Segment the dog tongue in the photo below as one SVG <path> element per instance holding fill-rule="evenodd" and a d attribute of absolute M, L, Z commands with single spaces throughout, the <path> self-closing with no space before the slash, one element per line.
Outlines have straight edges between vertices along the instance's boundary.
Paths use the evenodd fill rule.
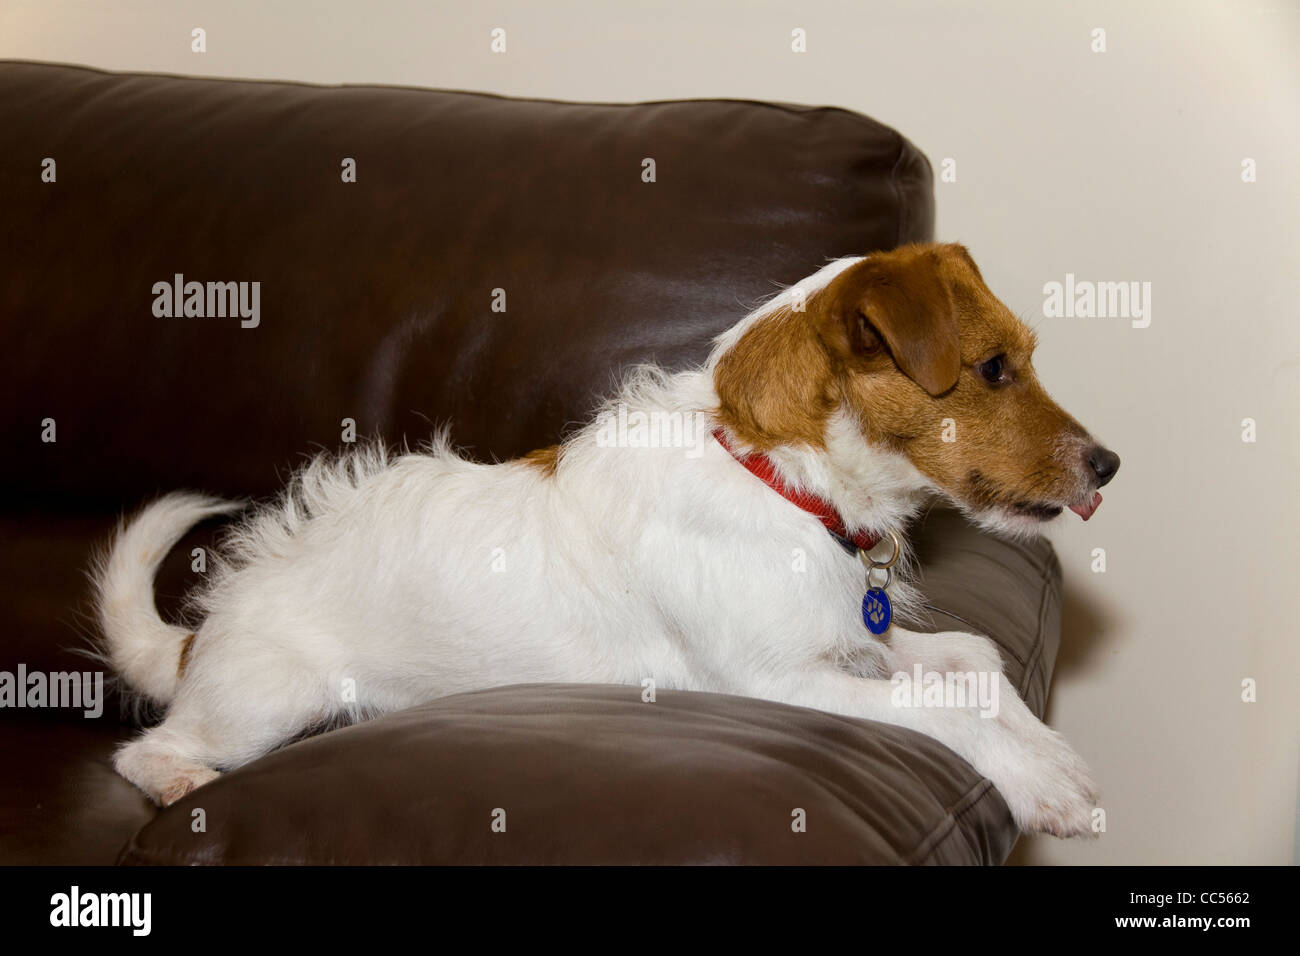
<path fill-rule="evenodd" d="M 1069 505 L 1070 509 L 1080 516 L 1085 522 L 1093 515 L 1100 505 L 1102 501 L 1102 497 L 1099 492 L 1095 492 L 1093 498 L 1089 503 L 1082 505 Z"/>

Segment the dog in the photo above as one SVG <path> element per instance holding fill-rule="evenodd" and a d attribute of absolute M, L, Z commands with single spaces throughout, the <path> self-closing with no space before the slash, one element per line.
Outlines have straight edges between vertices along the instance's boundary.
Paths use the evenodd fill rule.
<path fill-rule="evenodd" d="M 120 747 L 115 769 L 161 806 L 315 728 L 381 714 L 451 694 L 513 683 L 602 682 L 744 695 L 909 727 L 944 743 L 997 785 L 1021 830 L 1065 836 L 1089 836 L 1098 791 L 1082 758 L 1032 714 L 1003 675 L 999 653 L 987 637 L 959 632 L 926 634 L 895 624 L 878 637 L 863 624 L 863 588 L 882 589 L 888 563 L 894 616 L 912 621 L 920 603 L 906 580 L 905 524 L 937 494 L 995 533 L 1031 536 L 1067 508 L 1088 520 L 1120 462 L 1044 392 L 1030 363 L 1036 337 L 990 292 L 966 248 L 955 244 L 920 244 L 833 262 L 752 312 L 718 339 L 704 367 L 671 374 L 649 366 L 636 369 L 595 419 L 559 444 L 501 464 L 477 464 L 455 453 L 444 431 L 420 451 L 387 452 L 380 445 L 311 461 L 275 503 L 256 507 L 231 526 L 191 610 L 196 630 L 163 622 L 153 604 L 153 578 L 163 557 L 193 524 L 245 506 L 194 494 L 166 495 L 122 528 L 93 572 L 106 658 L 134 691 L 167 709 L 165 720 Z M 1001 701 L 995 718 L 967 706 L 899 707 L 892 677 L 919 667 L 928 672 L 993 674 Z M 667 443 L 609 441 L 610 416 L 690 418 L 703 424 L 700 439 L 687 451 Z M 864 554 L 884 539 L 894 552 L 864 584 Z"/>

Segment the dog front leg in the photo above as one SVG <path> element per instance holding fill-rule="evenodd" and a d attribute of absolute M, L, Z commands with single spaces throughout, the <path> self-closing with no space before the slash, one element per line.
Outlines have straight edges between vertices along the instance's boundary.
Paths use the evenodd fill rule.
<path fill-rule="evenodd" d="M 918 665 L 923 674 L 934 674 L 941 678 L 950 676 L 975 678 L 969 682 L 982 687 L 996 682 L 998 692 L 990 716 L 1024 739 L 1025 746 L 1032 748 L 1043 733 L 1052 733 L 1024 702 L 1019 693 L 1004 674 L 1002 656 L 996 644 L 986 636 L 965 632 L 918 633 L 894 626 L 890 631 L 890 639 L 884 653 L 890 676 L 905 674 L 914 678 Z"/>
<path fill-rule="evenodd" d="M 1065 837 L 1093 835 L 1092 814 L 1098 795 L 1085 764 L 1060 736 L 1035 719 L 1036 729 L 1021 727 L 1018 713 L 1011 721 L 981 716 L 978 706 L 914 706 L 914 695 L 894 681 L 856 677 L 834 668 L 797 673 L 779 684 L 770 696 L 783 702 L 905 727 L 936 739 L 967 760 L 998 787 L 1020 829 Z M 998 686 L 1009 695 L 1008 704 L 1025 708 L 1008 682 Z"/>

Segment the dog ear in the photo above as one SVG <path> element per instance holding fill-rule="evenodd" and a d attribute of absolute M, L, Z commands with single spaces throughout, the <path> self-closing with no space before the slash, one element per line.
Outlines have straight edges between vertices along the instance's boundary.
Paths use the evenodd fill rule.
<path fill-rule="evenodd" d="M 821 448 L 824 442 L 825 420 L 833 410 L 831 389 L 832 371 L 829 353 L 805 314 L 783 309 L 754 323 L 719 359 L 713 373 L 715 389 L 720 401 L 719 420 L 746 442 L 762 452 L 780 444 L 804 444 Z"/>
<path fill-rule="evenodd" d="M 932 252 L 910 254 L 888 253 L 870 257 L 842 274 L 826 290 L 828 303 L 821 333 L 830 348 L 844 357 L 865 357 L 884 342 L 899 369 L 931 395 L 938 395 L 955 386 L 961 367 L 959 331 L 952 294 L 943 275 L 939 256 Z"/>

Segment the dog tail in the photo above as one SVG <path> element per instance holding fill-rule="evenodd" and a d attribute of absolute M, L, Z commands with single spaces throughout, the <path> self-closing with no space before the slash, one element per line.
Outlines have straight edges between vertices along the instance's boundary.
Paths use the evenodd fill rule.
<path fill-rule="evenodd" d="M 190 528 L 206 518 L 240 509 L 244 505 L 198 494 L 170 494 L 148 505 L 137 517 L 120 527 L 107 553 L 92 571 L 95 606 L 109 663 L 133 689 L 159 703 L 169 703 L 176 693 L 182 652 L 192 631 L 163 621 L 155 608 L 153 586 L 155 575 L 165 556 Z"/>

